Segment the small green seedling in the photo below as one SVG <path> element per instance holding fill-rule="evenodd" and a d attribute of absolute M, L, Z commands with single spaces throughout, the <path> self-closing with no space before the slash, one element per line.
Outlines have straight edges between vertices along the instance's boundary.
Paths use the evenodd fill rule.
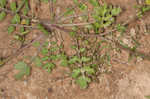
<path fill-rule="evenodd" d="M 105 3 L 104 5 L 98 6 L 94 8 L 94 12 L 93 17 L 95 21 L 93 24 L 93 27 L 95 31 L 95 33 L 99 33 L 99 29 L 105 28 L 109 26 L 113 23 L 114 23 L 115 19 L 116 16 L 120 14 L 121 10 L 121 8 L 119 7 L 114 7 L 110 5 L 108 5 Z"/>
<path fill-rule="evenodd" d="M 6 6 L 7 0 L 0 0 L 0 7 L 4 8 Z"/>
<path fill-rule="evenodd" d="M 38 67 L 40 67 L 44 69 L 49 73 L 51 73 L 51 72 L 56 66 L 56 65 L 53 61 L 57 60 L 61 58 L 62 60 L 61 65 L 66 65 L 65 62 L 65 58 L 63 57 L 66 57 L 62 55 L 64 54 L 60 54 L 56 52 L 59 50 L 60 46 L 57 45 L 57 42 L 45 42 L 43 48 L 41 50 L 42 57 L 36 57 L 34 61 L 35 65 Z M 51 44 L 50 48 L 49 49 L 49 44 Z M 37 43 L 36 46 L 40 44 L 38 43 Z"/>
<path fill-rule="evenodd" d="M 43 25 L 39 24 L 37 26 L 39 30 L 43 32 L 44 34 L 48 35 L 49 33 L 45 28 Z"/>
<path fill-rule="evenodd" d="M 49 73 L 51 73 L 52 70 L 55 66 L 55 64 L 51 63 L 47 63 L 43 65 L 43 69 L 44 69 Z"/>
<path fill-rule="evenodd" d="M 18 62 L 18 63 L 14 65 L 15 69 L 19 70 L 20 72 L 15 75 L 15 78 L 18 80 L 22 79 L 24 76 L 29 76 L 30 74 L 30 69 L 31 69 L 26 63 L 22 62 Z"/>
<path fill-rule="evenodd" d="M 25 39 L 25 36 L 19 35 L 20 34 L 16 34 L 15 36 L 14 34 L 14 39 L 22 43 L 24 43 Z"/>
<path fill-rule="evenodd" d="M 1 13 L 0 11 L 0 21 L 4 20 L 6 16 L 6 14 L 3 10 Z"/>
<path fill-rule="evenodd" d="M 88 87 L 88 83 L 92 82 L 91 81 L 90 75 L 95 74 L 95 70 L 91 67 L 89 66 L 85 66 L 81 68 L 74 69 L 72 73 L 72 77 L 74 78 L 76 82 L 80 87 L 84 89 Z"/>

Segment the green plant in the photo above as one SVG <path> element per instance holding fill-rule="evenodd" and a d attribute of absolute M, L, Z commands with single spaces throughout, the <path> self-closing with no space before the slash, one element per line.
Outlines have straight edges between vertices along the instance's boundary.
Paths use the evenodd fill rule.
<path fill-rule="evenodd" d="M 150 6 L 148 5 L 143 5 L 141 6 L 137 6 L 138 10 L 137 16 L 140 18 L 147 12 L 150 11 Z"/>
<path fill-rule="evenodd" d="M 98 0 L 74 0 L 74 3 L 72 7 L 67 7 L 66 11 L 59 16 L 55 16 L 55 12 L 51 11 L 51 15 L 56 18 L 51 18 L 49 23 L 46 23 L 40 19 L 34 17 L 34 15 L 30 16 L 29 12 L 30 10 L 29 4 L 29 0 L 21 0 L 21 2 L 16 1 L 11 3 L 6 7 L 7 3 L 6 0 L 0 0 L 0 7 L 2 8 L 2 12 L 0 14 L 0 21 L 4 20 L 9 11 L 12 16 L 11 22 L 8 28 L 8 33 L 13 36 L 17 40 L 21 42 L 21 50 L 26 44 L 26 37 L 30 32 L 33 28 L 40 30 L 41 36 L 43 32 L 46 37 L 47 37 L 45 41 L 41 45 L 41 43 L 35 40 L 31 41 L 35 47 L 37 47 L 38 51 L 36 57 L 35 55 L 33 59 L 29 60 L 34 63 L 35 66 L 48 72 L 51 73 L 56 66 L 62 66 L 70 69 L 70 75 L 80 87 L 84 89 L 88 87 L 91 82 L 96 80 L 98 75 L 104 72 L 107 72 L 107 70 L 111 65 L 111 61 L 112 41 L 111 43 L 106 40 L 98 39 L 99 34 L 101 34 L 101 30 L 104 30 L 110 27 L 114 23 L 116 18 L 122 11 L 120 7 L 109 5 L 105 3 L 103 5 L 99 4 Z M 57 30 L 62 31 L 69 32 L 72 37 L 73 43 L 72 49 L 75 53 L 71 55 L 67 54 L 66 50 L 64 50 L 63 37 L 59 38 L 61 43 L 57 41 L 58 37 Z M 14 76 L 16 79 L 20 79 L 25 76 L 29 76 L 31 71 L 31 67 L 30 67 L 24 62 L 19 62 L 15 65 L 15 69 L 19 70 L 20 72 Z M 119 24 L 115 28 L 121 33 L 125 32 L 125 27 Z M 38 0 L 41 2 L 50 3 L 50 0 Z M 89 12 L 88 3 L 92 6 L 92 10 L 93 11 Z M 78 15 L 78 13 L 89 13 L 84 15 Z M 51 0 L 53 4 L 56 3 L 56 0 Z M 95 37 L 89 36 L 93 33 Z M 104 71 L 101 71 L 101 68 L 104 68 Z M 77 21 L 81 23 L 75 23 L 77 19 Z M 70 27 L 69 29 L 64 27 Z M 16 31 L 18 33 L 12 33 Z M 61 37 L 63 35 L 60 33 Z"/>
<path fill-rule="evenodd" d="M 124 33 L 126 31 L 126 27 L 120 24 L 119 23 L 116 27 L 117 31 L 122 32 L 120 33 Z"/>
<path fill-rule="evenodd" d="M 1 21 L 6 17 L 6 13 L 5 12 L 1 12 L 0 15 L 0 21 Z"/>
<path fill-rule="evenodd" d="M 146 99 L 150 99 L 150 96 L 145 96 Z"/>
<path fill-rule="evenodd" d="M 119 7 L 114 7 L 110 5 L 109 7 L 106 3 L 104 5 L 95 7 L 94 10 L 93 19 L 94 17 L 95 22 L 93 24 L 94 29 L 96 33 L 99 33 L 99 29 L 105 28 L 109 26 L 114 22 L 115 22 L 115 16 L 116 16 L 121 12 L 121 8 Z"/>
<path fill-rule="evenodd" d="M 45 42 L 43 47 L 41 51 L 41 55 L 43 56 L 39 57 L 36 57 L 34 61 L 34 62 L 37 67 L 41 67 L 47 71 L 47 72 L 51 73 L 51 72 L 56 65 L 54 61 L 59 59 L 63 57 L 64 56 L 59 53 L 58 54 L 58 50 L 62 47 L 60 46 L 59 45 L 58 47 L 57 42 Z M 38 45 L 36 42 L 36 47 Z M 52 44 L 51 45 L 51 46 L 48 45 Z"/>
<path fill-rule="evenodd" d="M 18 63 L 14 65 L 15 69 L 19 70 L 20 72 L 15 75 L 15 78 L 18 80 L 22 78 L 22 77 L 26 75 L 27 76 L 31 75 L 30 74 L 30 68 L 26 63 L 22 62 L 18 62 Z"/>
<path fill-rule="evenodd" d="M 30 24 L 30 20 L 28 18 L 29 17 L 23 16 L 27 18 L 24 18 L 20 15 L 21 12 L 25 14 L 23 15 L 27 15 L 27 14 L 29 10 L 29 4 L 28 0 L 23 0 L 21 1 L 23 2 L 19 3 L 15 1 L 11 2 L 10 5 L 10 11 L 7 12 L 13 11 L 12 12 L 13 18 L 11 20 L 11 24 L 12 25 L 8 26 L 8 32 L 9 34 L 13 33 L 16 29 L 17 26 L 19 26 L 19 24 L 22 25 L 28 25 Z M 25 36 L 29 30 L 25 30 L 28 29 L 23 26 L 20 28 L 20 29 L 21 34 L 17 33 L 19 34 L 15 35 L 15 39 L 19 40 L 23 38 L 23 37 L 20 36 Z M 6 7 L 7 3 L 6 1 L 8 0 L 1 0 L 0 3 L 0 8 L 4 9 L 8 9 Z M 7 11 L 6 10 L 1 12 L 0 13 L 0 21 L 4 20 L 4 18 L 5 18 L 7 14 L 6 13 Z"/>
<path fill-rule="evenodd" d="M 1 0 L 0 3 L 0 7 L 4 8 L 6 6 L 6 2 L 8 1 L 4 0 Z"/>
<path fill-rule="evenodd" d="M 72 73 L 72 77 L 75 79 L 76 83 L 80 85 L 81 88 L 87 88 L 88 84 L 89 82 L 90 84 L 91 80 L 90 76 L 94 74 L 95 74 L 95 70 L 91 67 L 89 66 L 85 66 L 83 67 L 74 69 Z"/>

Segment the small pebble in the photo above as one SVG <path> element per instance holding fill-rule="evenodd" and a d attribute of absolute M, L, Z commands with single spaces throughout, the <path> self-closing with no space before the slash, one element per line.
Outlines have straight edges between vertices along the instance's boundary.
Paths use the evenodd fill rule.
<path fill-rule="evenodd" d="M 48 92 L 50 93 L 53 92 L 52 88 L 48 88 Z"/>

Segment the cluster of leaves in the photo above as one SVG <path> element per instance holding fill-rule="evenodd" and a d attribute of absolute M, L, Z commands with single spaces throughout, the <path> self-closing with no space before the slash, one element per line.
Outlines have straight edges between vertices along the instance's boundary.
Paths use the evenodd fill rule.
<path fill-rule="evenodd" d="M 81 44 L 72 46 L 72 48 L 76 50 L 76 53 L 72 56 L 68 58 L 68 64 L 72 71 L 71 75 L 75 80 L 75 81 L 80 87 L 84 89 L 85 88 L 87 88 L 89 83 L 94 80 L 96 76 L 100 71 L 97 69 L 101 68 L 102 64 L 103 66 L 105 65 L 109 66 L 110 64 L 110 55 L 108 53 L 104 53 L 104 51 L 102 55 L 102 50 L 106 48 L 106 50 L 108 45 L 103 45 L 104 42 L 99 41 L 99 42 L 95 38 L 93 42 L 89 40 L 88 39 L 87 37 L 85 41 L 84 39 L 86 38 L 81 38 L 82 43 Z M 90 47 L 89 49 L 89 45 L 91 47 L 92 45 L 92 50 Z M 78 47 L 79 45 L 80 47 L 80 48 Z M 96 43 L 97 41 L 98 43 Z"/>
<path fill-rule="evenodd" d="M 95 73 L 96 69 L 95 71 L 94 67 L 90 66 L 83 66 L 85 67 L 81 67 L 74 69 L 73 68 L 72 74 L 72 78 L 74 78 L 77 84 L 82 88 L 87 88 L 89 82 L 90 83 L 91 82 L 91 78 L 90 77 L 94 75 L 95 75 L 96 71 Z"/>
<path fill-rule="evenodd" d="M 150 6 L 144 5 L 145 6 L 140 6 L 138 7 L 139 11 L 138 11 L 137 15 L 140 19 L 144 14 L 144 13 L 150 11 Z"/>
<path fill-rule="evenodd" d="M 102 5 L 99 4 L 98 0 L 87 0 L 88 3 L 92 5 L 93 9 L 92 8 L 93 12 L 89 12 L 92 16 L 93 17 L 86 15 L 88 16 L 83 16 L 81 17 L 81 21 L 92 23 L 92 24 L 87 25 L 86 24 L 84 28 L 88 28 L 90 30 L 94 30 L 95 33 L 100 33 L 100 30 L 102 30 L 107 27 L 111 25 L 113 25 L 111 24 L 115 22 L 116 15 L 117 17 L 121 12 L 122 11 L 120 7 L 112 6 L 113 5 L 108 5 L 105 3 Z M 81 12 L 84 13 L 88 12 L 88 8 L 87 4 L 80 2 L 78 1 L 80 0 L 74 0 L 74 4 L 78 7 Z M 75 13 L 75 9 L 69 8 L 67 8 L 67 10 L 64 14 L 65 16 L 72 15 Z M 94 21 L 90 22 L 88 21 L 92 19 L 92 20 Z"/>
<path fill-rule="evenodd" d="M 96 67 L 94 67 L 91 65 L 91 61 L 92 61 L 91 57 L 83 56 L 80 57 L 76 55 L 75 55 L 71 57 L 70 57 L 67 62 L 67 63 L 71 69 L 72 71 L 72 75 L 71 73 L 72 78 L 74 78 L 76 83 L 82 88 L 87 88 L 88 84 L 89 83 L 90 83 L 92 79 L 91 78 L 95 75 L 96 71 Z M 80 51 L 86 50 L 84 49 L 80 49 Z"/>
<path fill-rule="evenodd" d="M 5 0 L 1 0 L 0 3 L 0 8 L 5 8 L 6 6 L 7 1 Z M 6 12 L 2 11 L 0 13 L 0 21 L 2 21 L 6 16 L 7 15 Z"/>
<path fill-rule="evenodd" d="M 56 64 L 55 65 L 55 60 L 62 59 L 62 62 L 64 58 L 65 59 L 64 56 L 65 58 L 65 55 L 59 54 L 57 54 L 57 50 L 58 51 L 60 47 L 59 45 L 58 47 L 56 42 L 45 42 L 42 48 L 40 55 L 35 57 L 34 59 L 34 63 L 36 66 L 45 70 L 49 73 L 51 73 L 51 71 L 55 68 Z M 20 72 L 15 75 L 15 77 L 17 80 L 21 79 L 25 76 L 29 76 L 31 71 L 31 67 L 30 67 L 24 62 L 18 62 L 18 63 L 14 65 L 15 69 L 19 70 Z M 39 42 L 35 42 L 33 45 L 36 47 L 40 47 L 40 43 Z M 53 45 L 49 48 L 49 44 Z M 62 64 L 63 66 L 63 61 Z"/>
<path fill-rule="evenodd" d="M 137 15 L 140 19 L 146 12 L 150 11 L 150 0 L 145 0 L 145 1 L 144 5 L 139 5 L 135 7 L 138 8 L 138 12 Z"/>
<path fill-rule="evenodd" d="M 14 32 L 16 29 L 18 25 L 19 29 L 19 33 L 15 34 L 14 37 L 17 40 L 23 43 L 25 41 L 25 37 L 29 32 L 30 30 L 24 26 L 29 26 L 31 25 L 31 21 L 29 17 L 27 17 L 28 14 L 30 9 L 29 4 L 29 0 L 23 0 L 20 2 L 14 1 L 10 2 L 9 8 L 13 15 L 13 17 L 10 23 L 11 24 L 8 28 L 8 33 L 10 34 Z M 48 34 L 50 33 L 45 29 L 43 25 L 39 24 L 37 24 L 37 28 L 43 32 L 43 33 Z M 5 9 L 7 4 L 7 0 L 1 0 L 0 3 L 0 7 Z M 1 12 L 0 15 L 0 21 L 4 20 L 7 14 L 5 11 L 5 10 Z"/>
<path fill-rule="evenodd" d="M 41 57 L 39 56 L 35 58 L 34 62 L 37 67 L 41 67 L 47 71 L 47 72 L 51 73 L 52 69 L 56 66 L 55 61 L 56 60 L 63 57 L 63 55 L 60 55 L 59 52 L 58 52 L 61 47 L 62 46 L 58 46 L 56 42 L 45 42 L 41 51 L 42 56 Z M 40 45 L 39 43 L 38 45 Z"/>
<path fill-rule="evenodd" d="M 94 12 L 95 12 L 93 15 L 93 17 L 95 21 L 95 23 L 93 23 L 93 28 L 94 26 L 95 33 L 99 33 L 99 29 L 105 28 L 109 26 L 114 22 L 115 22 L 115 17 L 120 14 L 121 10 L 121 8 L 119 7 L 114 7 L 110 5 L 109 6 L 105 3 L 106 4 L 102 5 L 101 6 L 96 3 L 97 4 L 93 4 L 97 7 L 94 8 Z"/>
<path fill-rule="evenodd" d="M 76 79 L 76 83 L 80 85 L 81 88 L 86 88 L 91 81 L 91 78 L 88 78 L 94 74 L 95 74 L 95 69 L 89 66 L 86 66 L 77 68 L 76 64 L 77 65 L 82 63 L 86 63 L 90 61 L 91 59 L 87 57 L 82 57 L 80 58 L 76 55 L 75 55 L 71 57 L 68 56 L 63 53 L 64 52 L 59 53 L 59 52 L 62 48 L 62 47 L 57 45 L 57 42 L 46 42 L 44 45 L 44 46 L 41 51 L 42 57 L 36 57 L 34 61 L 34 62 L 37 67 L 43 67 L 41 68 L 46 69 L 46 71 L 50 73 L 52 70 L 56 65 L 56 63 L 60 62 L 60 64 L 59 65 L 64 67 L 68 67 L 72 70 L 72 74 L 71 74 L 74 79 Z M 84 51 L 82 48 L 81 51 Z M 83 73 L 84 75 L 84 76 L 82 75 Z M 49 44 L 51 45 L 50 47 Z M 49 47 L 48 49 L 48 45 Z"/>
<path fill-rule="evenodd" d="M 29 10 L 29 1 L 27 0 L 22 0 L 22 1 L 18 3 L 19 2 L 15 1 L 10 2 L 9 7 L 11 8 L 9 8 L 13 15 L 13 18 L 12 18 L 10 23 L 12 24 L 8 27 L 8 33 L 10 34 L 16 30 L 16 26 L 13 26 L 19 24 L 24 25 L 28 25 L 30 24 L 30 20 L 29 19 L 21 18 L 20 14 L 21 14 L 25 16 L 28 14 Z M 29 31 L 30 30 L 26 30 L 26 28 L 22 26 L 19 30 L 20 30 L 19 33 L 14 35 L 14 38 L 19 41 L 24 42 L 25 38 L 25 36 Z M 1 0 L 0 3 L 0 7 L 4 9 L 8 9 L 6 8 L 7 2 L 7 0 Z M 7 12 L 6 14 L 5 10 L 1 10 L 3 11 L 0 13 L 0 21 L 4 20 L 5 16 L 6 18 Z"/>
<path fill-rule="evenodd" d="M 30 74 L 30 72 L 31 68 L 24 62 L 18 62 L 18 63 L 14 65 L 16 66 L 14 66 L 16 70 L 19 70 L 19 74 L 18 72 L 15 76 L 15 78 L 18 80 L 24 77 L 25 76 L 29 76 Z"/>

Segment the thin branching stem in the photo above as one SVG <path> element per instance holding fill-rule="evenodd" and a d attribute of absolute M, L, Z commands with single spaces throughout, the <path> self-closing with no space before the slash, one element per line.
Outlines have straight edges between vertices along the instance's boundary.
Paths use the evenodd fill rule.
<path fill-rule="evenodd" d="M 86 13 L 83 13 L 79 15 L 74 14 L 76 15 L 74 15 L 62 18 L 59 22 L 63 22 L 70 19 L 80 17 L 88 15 L 87 11 Z"/>
<path fill-rule="evenodd" d="M 63 18 L 66 12 L 65 12 L 59 16 L 58 15 L 55 19 L 56 24 L 61 18 Z M 76 9 L 78 6 L 79 5 L 74 5 L 74 6 L 69 9 L 71 10 Z M 84 3 L 88 1 L 89 0 L 82 0 L 81 3 Z"/>
<path fill-rule="evenodd" d="M 17 7 L 16 13 L 17 13 L 22 9 L 25 4 L 27 0 L 23 0 L 25 1 L 22 1 L 18 8 Z"/>
<path fill-rule="evenodd" d="M 11 60 L 18 56 L 20 54 L 27 48 L 28 48 L 35 42 L 40 40 L 43 36 L 44 35 L 41 35 L 36 38 L 32 40 L 27 44 L 26 44 L 20 48 L 18 49 L 11 55 L 5 60 L 5 63 L 7 63 Z"/>

